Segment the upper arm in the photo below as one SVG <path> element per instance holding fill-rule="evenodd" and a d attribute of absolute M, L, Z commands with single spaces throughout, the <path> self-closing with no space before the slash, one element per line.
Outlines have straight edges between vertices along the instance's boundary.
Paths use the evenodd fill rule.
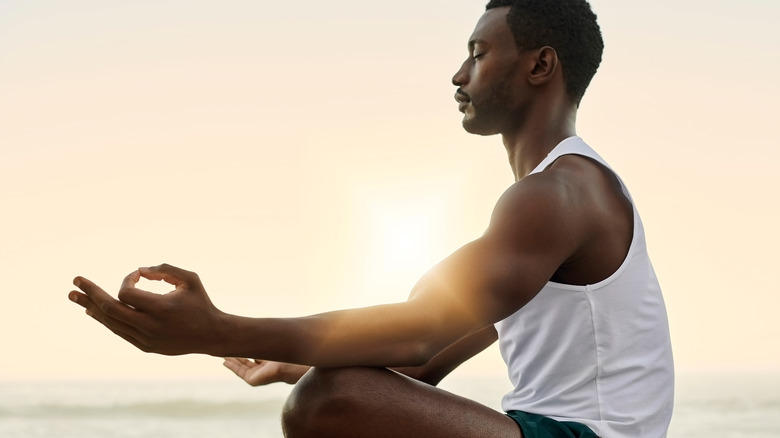
<path fill-rule="evenodd" d="M 435 325 L 435 331 L 443 334 L 441 349 L 457 339 L 446 339 L 447 334 L 458 338 L 499 321 L 515 312 L 535 296 L 563 262 L 573 254 L 584 238 L 584 229 L 571 220 L 572 206 L 567 194 L 555 180 L 550 178 L 527 178 L 506 191 L 497 204 L 489 226 L 484 235 L 459 249 L 428 272 L 415 287 L 410 300 L 417 300 L 428 308 L 429 317 Z"/>

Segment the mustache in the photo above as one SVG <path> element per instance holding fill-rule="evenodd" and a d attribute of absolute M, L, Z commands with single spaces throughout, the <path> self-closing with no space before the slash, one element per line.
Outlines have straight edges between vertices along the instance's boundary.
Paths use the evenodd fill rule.
<path fill-rule="evenodd" d="M 467 93 L 463 92 L 461 88 L 456 89 L 456 99 L 460 101 L 471 101 L 470 97 Z"/>

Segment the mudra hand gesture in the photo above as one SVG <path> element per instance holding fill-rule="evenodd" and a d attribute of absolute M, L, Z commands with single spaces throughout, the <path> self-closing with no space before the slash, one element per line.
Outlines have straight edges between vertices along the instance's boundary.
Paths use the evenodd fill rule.
<path fill-rule="evenodd" d="M 225 314 L 213 305 L 196 273 L 165 264 L 154 267 L 142 268 L 132 272 L 124 278 L 116 299 L 88 279 L 76 276 L 74 283 L 81 291 L 70 291 L 69 298 L 86 309 L 86 313 L 115 333 L 143 351 L 169 355 L 197 353 L 225 356 L 219 353 L 222 327 L 221 320 Z M 176 287 L 173 291 L 162 295 L 142 290 L 135 287 L 141 278 L 164 281 Z"/>

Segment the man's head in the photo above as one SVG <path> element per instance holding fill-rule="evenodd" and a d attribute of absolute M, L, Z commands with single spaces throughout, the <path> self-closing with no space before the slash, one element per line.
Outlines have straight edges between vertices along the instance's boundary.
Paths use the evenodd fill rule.
<path fill-rule="evenodd" d="M 468 43 L 469 55 L 451 81 L 458 87 L 455 97 L 464 116 L 463 125 L 468 132 L 483 135 L 521 133 L 531 124 L 535 126 L 555 124 L 573 120 L 582 97 L 600 62 L 603 44 L 595 16 L 585 0 L 491 0 L 486 11 L 477 23 Z"/>
<path fill-rule="evenodd" d="M 560 60 L 567 94 L 578 106 L 601 61 L 604 46 L 599 26 L 587 0 L 490 0 L 485 10 L 509 6 L 507 21 L 517 47 L 520 51 L 537 49 L 546 46 L 552 47 L 556 52 Z"/>

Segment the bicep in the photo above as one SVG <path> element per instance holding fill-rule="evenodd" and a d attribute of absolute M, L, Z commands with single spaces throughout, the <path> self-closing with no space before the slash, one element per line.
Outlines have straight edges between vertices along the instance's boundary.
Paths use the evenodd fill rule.
<path fill-rule="evenodd" d="M 523 306 L 537 294 L 558 268 L 574 251 L 578 240 L 566 219 L 565 204 L 544 190 L 521 190 L 517 193 L 508 191 L 496 207 L 489 228 L 482 237 L 462 247 L 425 275 L 417 285 L 410 299 L 425 301 L 432 310 L 431 315 L 444 327 L 470 333 L 502 320 Z"/>

